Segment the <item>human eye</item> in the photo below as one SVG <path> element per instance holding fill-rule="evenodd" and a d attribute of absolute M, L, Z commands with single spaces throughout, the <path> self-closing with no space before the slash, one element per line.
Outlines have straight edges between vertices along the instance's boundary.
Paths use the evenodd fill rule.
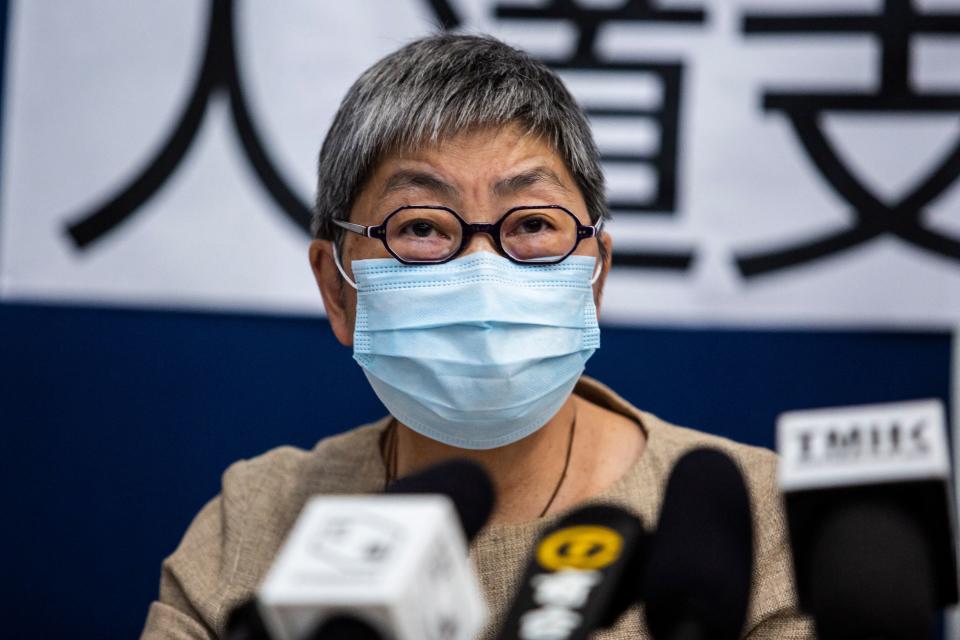
<path fill-rule="evenodd" d="M 514 227 L 514 234 L 536 234 L 548 232 L 556 230 L 556 226 L 548 216 L 541 214 L 533 213 L 522 217 Z"/>
<path fill-rule="evenodd" d="M 420 219 L 405 222 L 398 230 L 398 236 L 402 236 L 415 239 L 429 239 L 438 237 L 443 238 L 447 237 L 442 229 L 434 222 L 430 220 Z"/>
<path fill-rule="evenodd" d="M 386 241 L 389 249 L 397 256 L 403 259 L 413 261 L 430 261 L 445 258 L 458 247 L 462 233 L 459 222 L 455 216 L 446 210 L 437 208 L 411 207 L 399 210 L 388 218 L 386 225 Z"/>
<path fill-rule="evenodd" d="M 515 209 L 507 216 L 501 229 L 501 242 L 505 251 L 515 259 L 535 261 L 548 257 L 562 257 L 571 251 L 576 242 L 576 219 L 558 207 L 532 207 L 528 209 Z"/>

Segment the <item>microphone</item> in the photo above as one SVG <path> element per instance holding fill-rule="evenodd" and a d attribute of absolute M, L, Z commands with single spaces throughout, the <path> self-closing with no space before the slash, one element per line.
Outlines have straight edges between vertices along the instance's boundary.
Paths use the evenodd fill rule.
<path fill-rule="evenodd" d="M 384 636 L 373 627 L 361 620 L 355 617 L 339 614 L 327 618 L 310 637 L 310 640 L 387 640 Z"/>
<path fill-rule="evenodd" d="M 486 607 L 468 558 L 465 534 L 474 535 L 483 526 L 493 508 L 493 486 L 480 466 L 468 461 L 454 461 L 433 467 L 390 486 L 388 495 L 344 496 L 316 496 L 308 501 L 259 589 L 258 598 L 267 627 L 275 640 L 300 640 L 312 633 L 343 633 L 344 627 L 395 640 L 473 640 L 485 623 Z M 332 629 L 319 626 L 333 616 L 344 617 Z M 464 514 L 458 523 L 457 510 Z"/>
<path fill-rule="evenodd" d="M 895 640 L 927 637 L 934 622 L 936 609 L 957 602 L 958 591 L 953 509 L 944 410 L 938 399 L 909 402 L 791 412 L 778 417 L 777 438 L 781 459 L 779 481 L 785 497 L 800 609 L 814 616 L 818 636 L 824 640 L 872 638 Z"/>
<path fill-rule="evenodd" d="M 420 472 L 398 479 L 386 488 L 385 494 L 437 494 L 446 495 L 452 502 L 457 512 L 458 518 L 468 543 L 473 540 L 486 523 L 490 516 L 495 503 L 495 489 L 489 476 L 481 465 L 466 459 L 455 459 L 439 463 Z"/>
<path fill-rule="evenodd" d="M 271 640 L 258 609 L 256 600 L 252 598 L 233 609 L 227 619 L 224 640 Z"/>
<path fill-rule="evenodd" d="M 503 640 L 584 640 L 594 630 L 612 626 L 634 600 L 635 590 L 623 588 L 625 580 L 638 573 L 643 564 L 646 534 L 639 518 L 616 506 L 590 505 L 573 511 L 543 533 L 538 540 L 517 594 L 499 636 Z"/>
<path fill-rule="evenodd" d="M 737 640 L 744 625 L 749 601 L 753 560 L 753 532 L 749 495 L 738 467 L 727 455 L 717 449 L 699 448 L 686 453 L 676 463 L 669 477 L 656 533 L 651 538 L 642 592 L 648 629 L 655 640 Z"/>

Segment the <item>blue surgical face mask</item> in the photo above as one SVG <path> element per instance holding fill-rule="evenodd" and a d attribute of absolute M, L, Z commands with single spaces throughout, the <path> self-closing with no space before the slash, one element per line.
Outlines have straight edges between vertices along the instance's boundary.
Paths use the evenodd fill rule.
<path fill-rule="evenodd" d="M 352 262 L 358 295 L 353 358 L 361 365 L 374 391 L 393 416 L 416 432 L 451 446 L 470 449 L 490 449 L 518 441 L 546 424 L 567 400 L 593 351 L 599 347 L 599 330 L 592 289 L 596 260 L 589 256 L 571 256 L 556 265 L 519 265 L 491 252 L 477 252 L 443 264 L 407 266 L 392 259 L 369 259 Z"/>

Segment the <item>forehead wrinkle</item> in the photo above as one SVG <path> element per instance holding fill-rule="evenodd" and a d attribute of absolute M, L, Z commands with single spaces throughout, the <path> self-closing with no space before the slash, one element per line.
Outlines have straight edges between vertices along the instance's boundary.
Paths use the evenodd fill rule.
<path fill-rule="evenodd" d="M 425 171 L 408 169 L 394 172 L 386 181 L 379 195 L 380 199 L 397 192 L 413 189 L 430 191 L 435 195 L 448 198 L 457 198 L 459 194 L 456 188 L 434 174 Z"/>
<path fill-rule="evenodd" d="M 493 187 L 494 194 L 498 196 L 514 195 L 534 185 L 547 184 L 559 188 L 565 192 L 569 192 L 569 188 L 554 171 L 543 165 L 514 175 L 496 182 Z"/>

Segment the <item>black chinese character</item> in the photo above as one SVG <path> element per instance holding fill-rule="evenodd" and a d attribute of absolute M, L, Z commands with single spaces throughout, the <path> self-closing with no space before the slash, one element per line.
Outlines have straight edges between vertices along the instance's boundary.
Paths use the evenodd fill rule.
<path fill-rule="evenodd" d="M 135 179 L 104 203 L 67 226 L 68 234 L 78 248 L 84 249 L 109 233 L 135 213 L 139 207 L 155 194 L 178 167 L 195 139 L 211 99 L 215 93 L 222 91 L 229 97 L 233 122 L 245 153 L 260 181 L 283 212 L 292 222 L 305 231 L 309 231 L 311 214 L 309 208 L 297 197 L 271 161 L 253 121 L 242 89 L 237 62 L 234 28 L 234 0 L 211 0 L 209 21 L 204 58 L 191 95 L 176 126 L 159 151 Z"/>
<path fill-rule="evenodd" d="M 786 248 L 739 256 L 736 261 L 740 272 L 748 278 L 808 263 L 849 249 L 889 233 L 916 247 L 953 260 L 960 260 L 960 241 L 925 227 L 921 219 L 925 207 L 943 193 L 960 175 L 960 141 L 932 172 L 896 203 L 888 204 L 872 193 L 843 163 L 821 128 L 822 114 L 826 112 L 871 113 L 883 112 L 960 113 L 960 93 L 918 93 L 912 89 L 909 80 L 912 35 L 960 35 L 960 14 L 923 14 L 916 11 L 909 0 L 885 0 L 880 14 L 782 16 L 750 15 L 745 18 L 744 31 L 749 34 L 794 33 L 839 34 L 871 34 L 879 40 L 881 54 L 879 88 L 873 92 L 832 93 L 828 92 L 794 93 L 768 92 L 764 94 L 763 109 L 783 112 L 789 120 L 804 150 L 833 189 L 852 206 L 853 226 L 843 231 L 820 236 Z"/>
<path fill-rule="evenodd" d="M 609 199 L 608 206 L 612 213 L 635 214 L 672 215 L 676 208 L 679 131 L 683 66 L 681 62 L 652 62 L 640 60 L 612 61 L 598 56 L 595 45 L 599 29 L 612 22 L 627 23 L 671 23 L 702 24 L 706 18 L 703 10 L 685 9 L 663 9 L 652 6 L 649 0 L 628 0 L 613 8 L 584 7 L 572 0 L 554 0 L 537 6 L 512 6 L 504 2 L 496 7 L 496 17 L 503 19 L 549 20 L 564 19 L 573 24 L 578 32 L 576 47 L 569 58 L 548 58 L 543 61 L 558 71 L 588 71 L 620 87 L 638 74 L 655 79 L 661 89 L 659 104 L 653 105 L 603 107 L 586 105 L 585 110 L 591 118 L 615 117 L 623 119 L 634 119 L 639 125 L 652 121 L 659 127 L 660 145 L 654 153 L 601 151 L 601 159 L 607 166 L 644 167 L 652 168 L 656 174 L 656 188 L 653 196 L 645 199 Z M 624 266 L 685 270 L 689 268 L 693 255 L 691 251 L 673 252 L 626 251 L 615 252 L 615 265 Z"/>

